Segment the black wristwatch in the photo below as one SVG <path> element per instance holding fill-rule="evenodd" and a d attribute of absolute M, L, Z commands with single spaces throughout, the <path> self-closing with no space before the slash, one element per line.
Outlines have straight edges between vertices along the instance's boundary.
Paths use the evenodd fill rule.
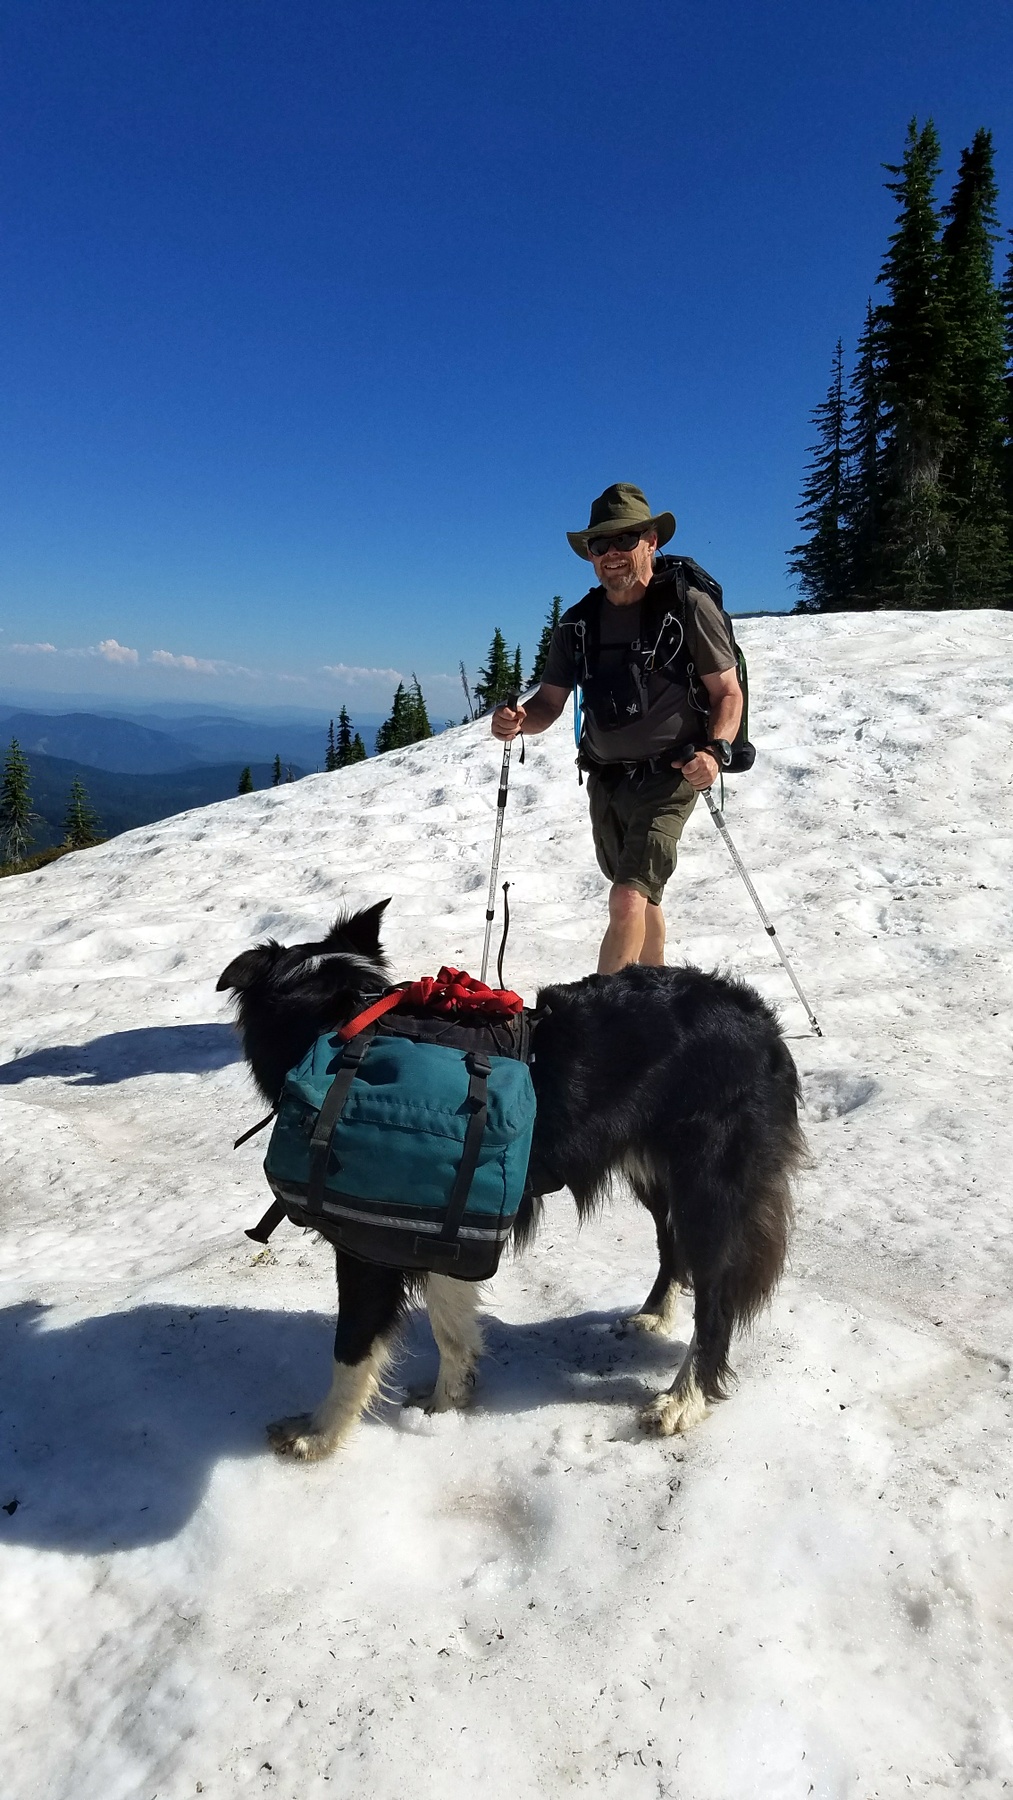
<path fill-rule="evenodd" d="M 721 770 L 727 770 L 731 764 L 733 753 L 731 744 L 727 740 L 719 739 L 711 739 L 702 748 L 713 753 Z"/>

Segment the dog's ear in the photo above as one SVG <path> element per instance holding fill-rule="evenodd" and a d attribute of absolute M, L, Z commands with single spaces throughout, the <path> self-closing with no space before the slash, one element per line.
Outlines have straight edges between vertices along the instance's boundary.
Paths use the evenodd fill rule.
<path fill-rule="evenodd" d="M 328 944 L 338 941 L 353 952 L 371 959 L 376 959 L 380 953 L 379 929 L 382 916 L 390 902 L 388 898 L 345 919 L 340 917 L 335 921 L 328 938 Z"/>
<path fill-rule="evenodd" d="M 258 946 L 242 953 L 231 962 L 221 974 L 216 984 L 216 991 L 233 990 L 243 992 L 254 986 L 268 974 L 275 963 L 280 946 L 273 943 Z"/>

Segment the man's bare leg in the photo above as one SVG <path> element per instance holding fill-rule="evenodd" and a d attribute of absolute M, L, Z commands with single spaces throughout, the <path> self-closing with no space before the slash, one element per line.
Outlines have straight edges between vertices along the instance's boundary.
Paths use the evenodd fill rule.
<path fill-rule="evenodd" d="M 647 898 L 631 886 L 617 883 L 609 890 L 609 926 L 603 939 L 599 954 L 598 973 L 613 973 L 630 964 L 641 960 L 645 945 L 646 915 L 648 908 Z"/>
<path fill-rule="evenodd" d="M 666 931 L 664 916 L 660 905 L 648 902 L 646 907 L 644 943 L 639 956 L 639 962 L 644 965 L 659 967 L 665 966 L 665 953 Z"/>

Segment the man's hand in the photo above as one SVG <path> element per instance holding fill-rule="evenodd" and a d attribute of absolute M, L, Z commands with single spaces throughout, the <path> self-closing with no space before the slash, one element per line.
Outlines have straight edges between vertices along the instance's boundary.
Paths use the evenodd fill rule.
<path fill-rule="evenodd" d="M 527 713 L 523 706 L 512 708 L 504 705 L 496 708 L 491 717 L 491 728 L 493 736 L 500 741 L 505 742 L 513 740 L 523 731 Z"/>
<path fill-rule="evenodd" d="M 672 766 L 681 770 L 684 778 L 696 792 L 701 792 L 711 787 L 718 778 L 719 770 L 716 758 L 707 750 L 698 750 L 690 761 L 683 763 L 673 762 Z"/>

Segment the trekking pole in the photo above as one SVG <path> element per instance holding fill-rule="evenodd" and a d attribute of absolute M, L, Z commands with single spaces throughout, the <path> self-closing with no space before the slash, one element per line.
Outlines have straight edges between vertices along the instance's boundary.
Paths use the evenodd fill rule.
<path fill-rule="evenodd" d="M 495 917 L 495 894 L 507 796 L 510 759 L 513 739 L 504 742 L 497 803 L 497 812 L 486 914 L 486 925 L 480 979 L 484 983 L 486 979 L 490 952 L 492 928 Z M 512 710 L 516 709 L 519 696 L 515 693 L 508 693 L 503 703 Z"/>
<path fill-rule="evenodd" d="M 704 794 L 711 816 L 728 849 L 736 868 L 744 883 L 778 955 L 807 1014 L 812 1029 L 816 1035 L 823 1037 L 823 1032 L 781 945 L 775 928 L 768 916 L 729 833 L 722 813 L 708 787 Z M 686 761 L 691 760 L 696 753 L 694 748 L 680 752 Z"/>

